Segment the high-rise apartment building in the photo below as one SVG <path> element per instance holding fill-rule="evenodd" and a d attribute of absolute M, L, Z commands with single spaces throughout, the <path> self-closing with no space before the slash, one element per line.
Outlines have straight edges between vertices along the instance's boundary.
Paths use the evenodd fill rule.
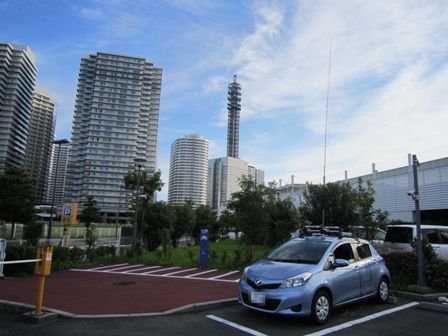
<path fill-rule="evenodd" d="M 54 210 L 55 208 L 58 214 L 62 211 L 66 182 L 68 163 L 70 147 L 70 143 L 60 143 L 62 144 L 54 143 L 52 147 L 48 181 L 46 191 L 46 204 L 52 204 L 53 198 L 53 192 L 54 194 Z"/>
<path fill-rule="evenodd" d="M 228 89 L 228 113 L 227 148 L 227 157 L 239 158 L 239 127 L 241 107 L 241 86 L 237 81 L 237 77 L 235 74 L 233 77 L 233 82 L 229 84 Z"/>
<path fill-rule="evenodd" d="M 136 160 L 142 162 L 141 167 L 152 175 L 156 169 L 157 139 L 162 70 L 143 58 L 97 52 L 81 59 L 72 135 L 72 146 L 69 159 L 66 193 L 67 202 L 80 202 L 81 208 L 87 197 L 92 196 L 96 201 L 101 212 L 115 216 L 118 208 L 124 213 L 128 211 L 129 199 L 123 199 L 120 188 L 124 176 L 130 171 L 136 169 Z"/>
<path fill-rule="evenodd" d="M 36 73 L 35 61 L 34 56 L 30 49 L 26 46 L 7 43 L 0 43 L 0 172 L 4 170 L 7 165 L 19 168 L 24 168 L 29 125 L 32 109 L 32 102 L 35 83 Z"/>
<path fill-rule="evenodd" d="M 43 203 L 46 199 L 46 193 L 48 181 L 48 175 L 50 166 L 51 150 L 51 145 L 54 135 L 55 122 L 56 118 L 55 111 L 55 103 L 43 88 L 37 87 L 33 95 L 32 110 L 29 127 L 28 141 L 27 142 L 25 166 L 35 184 L 35 203 Z"/>
<path fill-rule="evenodd" d="M 186 135 L 185 137 L 175 140 L 171 147 L 168 193 L 168 203 L 173 205 L 182 204 L 188 200 L 193 202 L 193 207 L 206 204 L 207 196 L 208 151 L 209 149 L 208 141 L 203 137 L 199 135 Z"/>

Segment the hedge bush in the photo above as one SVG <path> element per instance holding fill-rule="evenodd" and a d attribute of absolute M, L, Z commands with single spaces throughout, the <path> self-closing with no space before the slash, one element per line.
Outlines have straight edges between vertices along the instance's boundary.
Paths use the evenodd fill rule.
<path fill-rule="evenodd" d="M 104 246 L 92 249 L 86 251 L 76 247 L 72 248 L 60 247 L 53 247 L 52 266 L 52 271 L 59 271 L 76 267 L 80 267 L 85 265 L 89 262 L 112 262 L 120 261 L 122 259 L 114 257 L 115 253 L 115 247 L 111 246 Z M 36 259 L 37 247 L 21 246 L 16 246 L 12 245 L 7 247 L 5 260 L 15 260 Z M 4 266 L 4 276 L 12 276 L 33 274 L 34 272 L 35 263 L 24 263 L 22 264 L 13 264 Z"/>
<path fill-rule="evenodd" d="M 397 286 L 404 285 L 416 284 L 418 279 L 418 262 L 416 253 L 412 252 L 396 252 L 398 253 L 393 253 L 383 256 L 387 266 L 391 272 L 392 284 Z M 425 260 L 424 265 L 425 265 L 424 274 L 426 285 L 435 289 L 444 291 L 448 291 L 448 262 L 438 259 L 433 260 Z"/>

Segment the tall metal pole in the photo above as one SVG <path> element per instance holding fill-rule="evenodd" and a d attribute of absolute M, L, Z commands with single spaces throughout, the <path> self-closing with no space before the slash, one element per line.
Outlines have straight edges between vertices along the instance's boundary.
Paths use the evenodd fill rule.
<path fill-rule="evenodd" d="M 54 205 L 55 199 L 56 186 L 57 180 L 59 167 L 59 163 L 61 146 L 63 144 L 69 143 L 69 141 L 65 139 L 61 139 L 63 140 L 56 140 L 51 143 L 59 145 L 58 146 L 58 151 L 56 164 L 54 180 L 53 190 L 51 208 L 51 213 L 47 237 L 48 244 L 50 244 L 52 228 L 53 224 Z"/>
<path fill-rule="evenodd" d="M 422 247 L 421 226 L 421 222 L 419 200 L 418 177 L 417 171 L 417 167 L 419 164 L 416 154 L 412 156 L 413 162 L 413 169 L 414 189 L 413 198 L 415 202 L 415 218 L 417 233 L 417 247 L 418 269 L 418 286 L 422 287 L 426 286 L 424 278 L 424 264 Z"/>
<path fill-rule="evenodd" d="M 133 231 L 132 240 L 132 249 L 135 250 L 136 246 L 137 239 L 137 235 L 138 223 L 137 224 L 138 218 L 138 213 L 140 186 L 140 171 L 141 165 L 139 164 L 136 166 L 138 167 L 137 178 L 137 180 L 136 201 L 134 215 Z"/>

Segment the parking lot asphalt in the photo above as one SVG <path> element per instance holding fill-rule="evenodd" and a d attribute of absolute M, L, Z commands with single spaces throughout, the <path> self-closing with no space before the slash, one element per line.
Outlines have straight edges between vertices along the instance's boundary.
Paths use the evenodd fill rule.
<path fill-rule="evenodd" d="M 48 310 L 55 310 L 64 315 L 74 317 L 86 317 L 125 316 L 143 314 L 165 313 L 189 308 L 193 306 L 216 301 L 236 300 L 238 294 L 237 283 L 241 275 L 239 271 L 155 266 L 121 264 L 105 266 L 89 269 L 77 269 L 58 272 L 47 277 L 45 285 L 44 307 Z M 0 281 L 0 300 L 35 305 L 37 290 L 37 277 L 31 276 L 20 278 L 5 278 Z"/>
<path fill-rule="evenodd" d="M 151 335 L 212 335 L 216 336 L 227 335 L 287 336 L 314 335 L 361 335 L 366 336 L 383 335 L 387 336 L 414 335 L 444 335 L 448 329 L 448 321 L 445 314 L 421 309 L 411 301 L 400 298 L 396 304 L 379 305 L 371 301 L 360 302 L 334 311 L 331 318 L 326 325 L 322 326 L 315 325 L 305 318 L 278 316 L 256 312 L 246 309 L 236 304 L 226 307 L 217 308 L 204 311 L 183 313 L 172 315 L 127 318 L 95 319 L 67 319 L 61 318 L 36 325 L 24 322 L 18 314 L 0 312 L 1 336 L 19 335 L 23 336 L 78 335 L 88 336 L 93 335 L 121 336 L 126 335 L 144 336 Z M 234 325 L 225 324 L 209 317 L 212 316 L 233 323 Z M 379 316 L 377 314 L 389 311 L 396 308 L 404 308 L 394 312 Z M 345 324 L 346 328 L 330 331 L 330 328 L 339 328 Z M 361 323 L 354 323 L 361 319 L 365 320 Z"/>

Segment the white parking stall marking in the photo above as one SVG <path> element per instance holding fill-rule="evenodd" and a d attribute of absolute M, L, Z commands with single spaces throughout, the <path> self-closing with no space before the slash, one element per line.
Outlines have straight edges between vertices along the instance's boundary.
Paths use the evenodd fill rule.
<path fill-rule="evenodd" d="M 216 271 L 217 271 L 217 269 L 214 269 L 206 271 L 193 274 L 186 276 L 186 278 L 196 277 L 195 276 L 206 274 L 209 273 Z"/>
<path fill-rule="evenodd" d="M 170 267 L 168 268 L 163 268 L 155 270 L 148 272 L 140 273 L 143 274 L 150 274 L 159 272 L 163 271 L 167 271 L 173 269 L 178 269 L 181 267 Z"/>
<path fill-rule="evenodd" d="M 121 263 L 123 264 L 110 265 L 99 267 L 88 269 L 90 271 L 102 270 L 103 269 L 113 267 L 111 268 L 121 266 L 128 265 L 128 263 Z"/>
<path fill-rule="evenodd" d="M 212 277 L 209 279 L 217 279 L 225 277 L 239 272 L 240 271 L 232 271 L 218 276 Z M 238 280 L 239 282 L 239 279 Z"/>
<path fill-rule="evenodd" d="M 140 264 L 136 265 L 130 265 L 122 267 L 116 268 L 105 270 L 100 270 L 100 272 L 114 272 L 120 270 L 136 267 L 143 266 L 143 264 Z"/>
<path fill-rule="evenodd" d="M 181 273 L 194 270 L 198 269 L 196 268 L 189 268 L 191 269 L 186 269 L 178 271 L 172 272 L 167 274 L 163 274 L 163 276 L 170 276 L 172 275 Z"/>
<path fill-rule="evenodd" d="M 207 315 L 206 317 L 213 320 L 218 322 L 245 332 L 251 335 L 260 336 L 267 336 L 267 335 L 257 331 L 240 325 L 235 323 L 218 317 L 214 315 Z"/>
<path fill-rule="evenodd" d="M 147 270 L 156 268 L 160 268 L 162 266 L 149 266 L 151 267 L 146 267 L 137 269 L 133 269 L 133 270 L 122 272 L 128 274 L 133 274 L 131 273 L 143 270 Z"/>
<path fill-rule="evenodd" d="M 387 310 L 367 316 L 356 320 L 350 321 L 340 325 L 325 329 L 309 334 L 304 336 L 320 336 L 327 335 L 331 333 L 335 332 L 366 322 L 370 321 L 377 318 L 397 312 L 403 310 L 413 307 L 419 304 L 418 302 L 411 302 L 411 303 L 391 309 Z"/>

